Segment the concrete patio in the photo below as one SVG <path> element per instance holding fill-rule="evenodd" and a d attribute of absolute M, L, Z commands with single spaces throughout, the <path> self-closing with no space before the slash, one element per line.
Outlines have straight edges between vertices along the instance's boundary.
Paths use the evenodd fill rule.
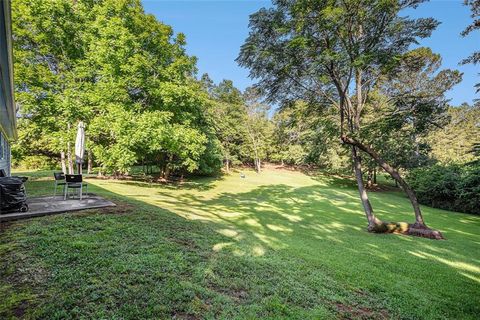
<path fill-rule="evenodd" d="M 29 208 L 29 212 L 16 212 L 4 214 L 0 214 L 0 222 L 23 219 L 41 216 L 49 215 L 81 210 L 116 206 L 114 203 L 99 196 L 90 193 L 89 196 L 81 200 L 77 199 L 71 199 L 63 200 L 62 196 L 53 197 L 51 196 L 29 198 L 27 201 Z"/>

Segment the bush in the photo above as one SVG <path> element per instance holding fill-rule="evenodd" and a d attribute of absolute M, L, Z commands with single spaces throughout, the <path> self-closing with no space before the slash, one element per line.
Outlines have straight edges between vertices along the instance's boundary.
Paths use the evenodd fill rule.
<path fill-rule="evenodd" d="M 445 165 L 436 165 L 428 167 L 417 168 L 409 172 L 407 179 L 411 186 L 416 192 L 419 202 L 432 207 L 475 214 L 480 214 L 480 165 L 478 164 L 461 165 L 457 164 Z"/>
<path fill-rule="evenodd" d="M 11 160 L 13 161 L 12 166 L 17 169 L 28 169 L 49 170 L 58 168 L 58 161 L 45 156 L 25 156 L 20 159 L 14 158 Z"/>

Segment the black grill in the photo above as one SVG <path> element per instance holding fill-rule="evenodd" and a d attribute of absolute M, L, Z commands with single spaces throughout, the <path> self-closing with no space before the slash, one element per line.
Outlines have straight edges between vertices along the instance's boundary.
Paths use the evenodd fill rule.
<path fill-rule="evenodd" d="M 0 213 L 5 213 L 17 211 L 25 212 L 28 211 L 28 206 L 26 200 L 27 199 L 26 192 L 24 184 L 28 178 L 24 177 L 17 177 L 13 176 L 11 177 L 0 177 Z"/>

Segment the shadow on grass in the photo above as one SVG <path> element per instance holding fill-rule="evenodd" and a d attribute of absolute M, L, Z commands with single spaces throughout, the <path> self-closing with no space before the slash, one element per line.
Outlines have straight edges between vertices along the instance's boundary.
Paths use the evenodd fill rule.
<path fill-rule="evenodd" d="M 169 181 L 168 183 L 164 183 L 156 181 L 152 181 L 147 179 L 119 179 L 114 181 L 137 187 L 156 188 L 160 186 L 165 189 L 174 190 L 180 189 L 183 190 L 189 190 L 206 191 L 214 188 L 216 182 L 223 180 L 223 176 L 216 177 L 195 177 L 185 181 Z M 108 179 L 93 177 L 89 179 L 96 180 L 114 180 L 112 179 Z"/>
<path fill-rule="evenodd" d="M 365 221 L 354 190 L 333 180 L 322 180 L 329 188 L 318 185 L 296 188 L 281 184 L 259 187 L 247 192 L 232 193 L 224 192 L 212 197 L 204 196 L 202 188 L 185 188 L 186 193 L 170 193 L 172 187 L 154 186 L 154 195 L 124 196 L 93 185 L 92 191 L 128 208 L 120 213 L 98 210 L 48 217 L 15 224 L 1 236 L 2 278 L 2 291 L 12 302 L 6 313 L 30 299 L 20 298 L 22 293 L 31 294 L 31 306 L 23 311 L 38 318 L 54 315 L 60 319 L 82 316 L 95 318 L 224 317 L 264 318 L 268 317 L 299 318 L 324 318 L 330 316 L 361 318 L 385 318 L 399 316 L 409 318 L 472 317 L 480 311 L 478 306 L 477 257 L 469 255 L 470 243 L 454 242 L 456 237 L 449 243 L 400 236 L 368 234 L 364 229 Z M 403 220 L 411 217 L 409 204 L 398 197 L 389 198 L 385 193 L 371 198 L 379 213 Z M 462 236 L 469 240 L 479 240 L 475 230 L 478 224 L 451 223 L 452 219 L 434 217 L 439 228 L 444 227 L 468 233 Z M 32 194 L 43 194 L 52 187 L 51 182 L 38 180 L 27 185 Z M 131 183 L 130 188 L 145 188 L 144 184 Z M 206 184 L 212 186 L 216 180 L 207 180 Z"/>
<path fill-rule="evenodd" d="M 3 230 L 0 239 L 1 269 L 0 291 L 3 298 L 0 307 L 0 316 L 7 318 L 14 316 L 32 318 L 123 318 L 127 319 L 150 318 L 256 318 L 275 317 L 298 318 L 332 317 L 345 311 L 336 309 L 337 304 L 345 305 L 351 313 L 366 312 L 356 306 L 361 298 L 353 291 L 336 282 L 326 273 L 295 258 L 285 259 L 266 252 L 256 255 L 239 253 L 237 246 L 227 247 L 232 239 L 217 229 L 218 225 L 187 220 L 172 212 L 92 185 L 91 190 L 119 204 L 118 209 L 90 210 L 16 222 Z M 39 180 L 31 182 L 28 186 L 32 194 L 48 193 L 52 182 Z M 373 315 L 379 314 L 374 304 L 362 303 L 363 308 Z"/>
<path fill-rule="evenodd" d="M 435 307 L 449 313 L 454 317 L 463 312 L 467 315 L 473 310 L 478 313 L 478 305 L 469 302 L 479 298 L 480 269 L 478 255 L 470 255 L 480 237 L 475 231 L 480 221 L 477 217 L 459 214 L 462 219 L 455 221 L 456 215 L 431 209 L 424 212 L 428 222 L 446 233 L 449 242 L 436 242 L 432 240 L 392 235 L 370 235 L 364 230 L 365 220 L 356 196 L 356 190 L 347 189 L 348 183 L 335 189 L 312 186 L 295 188 L 285 185 L 260 186 L 246 193 L 222 193 L 212 199 L 192 194 L 171 194 L 158 190 L 161 199 L 155 201 L 158 206 L 167 205 L 176 208 L 175 213 L 182 215 L 187 211 L 190 218 L 200 219 L 231 239 L 226 245 L 230 248 L 237 247 L 236 252 L 241 255 L 261 255 L 271 249 L 291 254 L 311 262 L 329 266 L 339 278 L 350 279 L 355 283 L 372 291 L 388 292 L 387 296 L 401 295 L 406 303 L 402 310 L 408 309 L 407 305 L 417 304 L 422 316 L 429 318 L 438 316 L 431 312 L 432 302 L 428 298 L 422 306 L 414 300 L 421 296 L 430 296 L 432 291 L 437 295 L 445 294 L 445 299 Z M 382 193 L 371 198 L 378 214 L 394 221 L 408 221 L 412 219 L 410 203 L 401 196 Z M 327 185 L 336 187 L 335 181 L 327 180 Z M 473 224 L 467 229 L 463 224 L 467 221 Z M 392 289 L 387 289 L 391 284 L 395 284 Z"/>

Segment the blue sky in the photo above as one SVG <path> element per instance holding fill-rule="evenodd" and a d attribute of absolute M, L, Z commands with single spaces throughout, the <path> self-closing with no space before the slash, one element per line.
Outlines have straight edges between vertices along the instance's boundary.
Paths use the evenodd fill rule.
<path fill-rule="evenodd" d="M 234 84 L 242 90 L 251 84 L 255 81 L 248 78 L 248 70 L 240 68 L 234 60 L 238 55 L 240 48 L 248 34 L 248 16 L 259 9 L 270 5 L 270 1 L 248 0 L 219 0 L 215 1 L 203 0 L 142 0 L 146 12 L 153 14 L 161 21 L 172 26 L 175 32 L 183 32 L 187 38 L 187 53 L 197 57 L 199 74 L 207 72 L 216 83 L 224 79 L 233 80 Z M 431 47 L 434 52 L 440 53 L 443 59 L 443 67 L 457 69 L 464 73 L 463 81 L 447 94 L 454 106 L 465 102 L 471 103 L 474 98 L 480 98 L 475 93 L 474 84 L 480 82 L 480 66 L 468 65 L 460 66 L 458 62 L 480 48 L 480 32 L 474 33 L 464 39 L 459 34 L 471 21 L 469 9 L 462 4 L 463 0 L 433 0 L 405 13 L 413 17 L 434 17 L 442 23 L 429 39 L 424 40 L 421 45 Z"/>

